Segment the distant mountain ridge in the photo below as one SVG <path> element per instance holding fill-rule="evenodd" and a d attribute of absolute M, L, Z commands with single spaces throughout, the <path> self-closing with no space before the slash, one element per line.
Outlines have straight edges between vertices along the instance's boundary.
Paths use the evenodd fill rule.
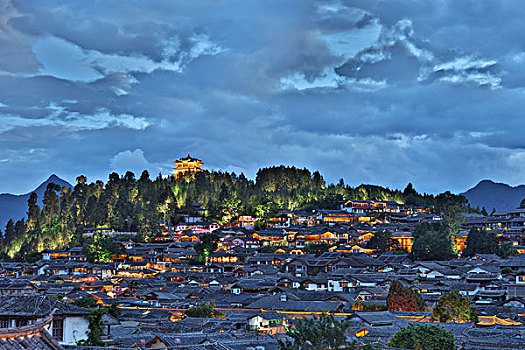
<path fill-rule="evenodd" d="M 511 210 L 517 208 L 525 197 L 525 185 L 520 185 L 514 187 L 504 183 L 499 183 L 489 180 L 481 180 L 476 186 L 461 194 L 465 196 L 473 207 L 479 206 L 480 208 L 485 207 L 489 214 L 494 208 L 499 211 Z"/>
<path fill-rule="evenodd" d="M 42 206 L 42 201 L 46 188 L 49 183 L 54 183 L 62 187 L 73 187 L 68 182 L 58 177 L 57 175 L 53 174 L 33 191 L 26 194 L 16 195 L 6 193 L 0 194 L 0 228 L 3 232 L 5 228 L 5 225 L 9 219 L 18 220 L 26 216 L 27 206 L 27 202 L 31 193 L 34 192 L 38 195 L 39 205 Z"/>

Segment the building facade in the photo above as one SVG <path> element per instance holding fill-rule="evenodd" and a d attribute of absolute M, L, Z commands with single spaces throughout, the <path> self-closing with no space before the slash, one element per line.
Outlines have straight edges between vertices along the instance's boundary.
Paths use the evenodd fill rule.
<path fill-rule="evenodd" d="M 189 173 L 195 173 L 203 171 L 202 167 L 204 163 L 203 161 L 196 158 L 191 157 L 189 151 L 187 157 L 181 158 L 174 161 L 175 164 L 173 176 L 177 177 L 177 178 L 185 175 Z"/>

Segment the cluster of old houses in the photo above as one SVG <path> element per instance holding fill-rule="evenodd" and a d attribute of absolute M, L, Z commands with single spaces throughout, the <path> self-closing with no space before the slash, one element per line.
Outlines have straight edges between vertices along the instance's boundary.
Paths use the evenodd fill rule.
<path fill-rule="evenodd" d="M 87 338 L 90 331 L 87 311 L 69 303 L 77 299 L 93 298 L 99 306 L 117 305 L 120 311 L 119 319 L 106 315 L 102 319 L 104 342 L 120 349 L 134 348 L 250 350 L 279 349 L 277 339 L 284 337 L 288 328 L 297 318 L 312 317 L 328 313 L 350 321 L 347 338 L 359 343 L 384 345 L 400 328 L 412 323 L 430 322 L 431 312 L 364 311 L 370 309 L 383 310 L 391 281 L 398 280 L 421 295 L 429 308 L 447 291 L 456 290 L 469 297 L 479 314 L 479 323 L 440 324 L 453 332 L 463 349 L 506 349 L 525 348 L 525 255 L 503 259 L 495 255 L 483 255 L 446 261 L 412 261 L 408 254 L 390 251 L 382 254 L 366 248 L 366 242 L 378 231 L 389 230 L 402 247 L 410 251 L 414 226 L 421 222 L 442 219 L 423 209 L 407 208 L 394 202 L 349 201 L 339 210 L 321 210 L 314 212 L 283 211 L 262 230 L 248 229 L 244 226 L 224 229 L 214 228 L 219 238 L 217 250 L 208 255 L 205 265 L 193 265 L 197 254 L 194 247 L 204 232 L 199 230 L 200 221 L 187 222 L 184 231 L 172 240 L 153 243 L 122 242 L 123 250 L 108 263 L 88 263 L 79 247 L 58 251 L 44 251 L 42 259 L 34 263 L 0 262 L 0 344 L 34 343 L 36 349 L 84 348 L 78 343 Z M 513 213 L 491 217 L 469 217 L 462 232 L 474 226 L 497 230 L 502 240 L 511 240 L 520 246 L 523 229 L 507 223 L 522 216 Z M 224 317 L 214 318 L 185 317 L 187 308 L 211 301 Z M 328 243 L 330 250 L 318 255 L 308 253 L 308 243 Z M 462 233 L 454 238 L 458 249 L 464 242 Z"/>
<path fill-rule="evenodd" d="M 317 256 L 310 254 L 294 254 L 290 252 L 262 253 L 253 248 L 233 247 L 239 259 L 218 259 L 224 252 L 213 253 L 207 265 L 192 265 L 187 262 L 194 252 L 189 243 L 130 244 L 119 258 L 124 260 L 105 264 L 86 263 L 76 248 L 65 251 L 47 251 L 44 259 L 35 263 L 1 263 L 3 277 L 0 282 L 0 338 L 2 331 L 40 327 L 47 322 L 48 332 L 62 346 L 74 346 L 89 333 L 88 312 L 67 302 L 90 296 L 101 306 L 118 305 L 121 313 L 118 320 L 107 315 L 104 321 L 104 340 L 114 347 L 131 349 L 143 345 L 147 348 L 174 348 L 191 345 L 196 349 L 278 349 L 277 338 L 283 336 L 294 319 L 329 313 L 351 321 L 352 326 L 347 333 L 348 338 L 361 343 L 385 343 L 402 327 L 414 322 L 430 322 L 430 312 L 413 312 L 363 311 L 363 304 L 385 304 L 390 283 L 396 279 L 419 293 L 430 308 L 446 291 L 455 290 L 469 297 L 480 315 L 478 324 L 441 324 L 456 335 L 459 343 L 466 349 L 477 349 L 479 344 L 487 349 L 496 344 L 499 336 L 509 333 L 516 337 L 525 335 L 524 321 L 525 309 L 525 258 L 518 256 L 504 260 L 494 255 L 477 255 L 469 259 L 425 262 L 411 261 L 407 254 L 399 255 L 389 252 L 375 256 L 363 253 L 327 252 Z M 217 309 L 224 313 L 224 318 L 203 318 L 185 317 L 184 313 L 189 307 L 213 301 Z M 172 261 L 164 261 L 167 256 L 178 257 Z M 520 346 L 525 346 L 525 338 L 521 338 Z"/>
<path fill-rule="evenodd" d="M 256 223 L 261 219 L 248 216 L 240 216 L 232 229 L 228 230 L 224 229 L 216 222 L 206 222 L 202 220 L 206 212 L 197 202 L 192 210 L 181 210 L 184 221 L 176 226 L 163 229 L 163 236 L 157 238 L 158 241 L 198 242 L 200 234 L 217 232 L 221 235 L 220 249 L 225 251 L 234 246 L 240 246 L 246 248 L 259 248 L 267 246 L 273 246 L 299 254 L 309 243 L 326 243 L 331 245 L 333 250 L 340 252 L 352 252 L 375 253 L 366 247 L 366 242 L 378 231 L 391 231 L 398 247 L 410 253 L 413 243 L 412 232 L 415 226 L 423 222 L 438 222 L 442 220 L 442 216 L 431 213 L 431 208 L 408 206 L 393 201 L 349 200 L 342 203 L 339 210 L 292 211 L 282 210 L 274 217 L 267 219 L 263 228 L 254 230 Z M 490 216 L 474 215 L 465 215 L 465 221 L 460 231 L 453 235 L 453 243 L 458 252 L 464 251 L 469 230 L 475 226 L 495 231 L 501 242 L 511 241 L 519 253 L 525 253 L 525 246 L 522 246 L 522 232 L 525 228 L 525 209 L 517 209 L 509 212 L 497 212 Z"/>

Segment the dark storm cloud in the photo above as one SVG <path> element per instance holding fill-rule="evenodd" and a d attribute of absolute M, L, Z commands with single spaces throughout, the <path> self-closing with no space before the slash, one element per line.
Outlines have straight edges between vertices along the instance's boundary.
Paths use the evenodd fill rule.
<path fill-rule="evenodd" d="M 137 173 L 146 167 L 153 174 L 170 172 L 171 161 L 189 151 L 205 161 L 207 168 L 241 172 L 253 177 L 259 167 L 281 163 L 318 169 L 332 182 L 343 176 L 350 185 L 365 182 L 403 188 L 410 180 L 422 191 L 463 190 L 485 177 L 516 183 L 525 182 L 525 143 L 521 134 L 525 123 L 521 115 L 525 96 L 525 45 L 522 39 L 524 8 L 514 2 L 480 1 L 287 1 L 158 1 L 153 4 L 138 1 L 94 2 L 58 1 L 4 1 L 0 3 L 0 83 L 3 88 L 0 92 L 0 191 L 25 192 L 54 171 L 72 181 L 82 172 L 91 180 L 106 179 L 109 172 L 130 169 Z"/>

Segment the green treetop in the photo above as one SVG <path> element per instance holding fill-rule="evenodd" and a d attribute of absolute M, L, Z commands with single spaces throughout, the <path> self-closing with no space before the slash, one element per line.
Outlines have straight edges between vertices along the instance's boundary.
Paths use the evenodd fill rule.
<path fill-rule="evenodd" d="M 210 318 L 224 318 L 225 314 L 215 309 L 215 301 L 210 301 L 208 302 L 204 302 L 198 305 L 190 307 L 184 314 L 189 317 Z"/>
<path fill-rule="evenodd" d="M 453 247 L 449 224 L 445 223 L 422 223 L 416 227 L 413 233 L 414 241 L 411 254 L 417 260 L 449 260 L 456 257 L 457 255 Z"/>
<path fill-rule="evenodd" d="M 83 248 L 83 252 L 87 260 L 91 262 L 111 262 L 112 255 L 119 253 L 122 247 L 120 243 L 114 241 L 112 237 L 108 235 L 101 234 L 95 234 L 92 240 L 86 241 Z"/>
<path fill-rule="evenodd" d="M 390 250 L 395 246 L 397 242 L 392 238 L 392 232 L 385 230 L 383 231 L 379 231 L 374 234 L 367 243 L 367 248 L 371 249 L 375 249 L 379 251 L 384 252 Z"/>
<path fill-rule="evenodd" d="M 215 233 L 207 233 L 200 236 L 200 242 L 196 243 L 194 248 L 198 255 L 198 260 L 202 263 L 206 262 L 207 257 L 217 249 L 218 245 L 219 236 Z"/>
<path fill-rule="evenodd" d="M 420 324 L 416 325 L 409 324 L 406 328 L 401 328 L 386 345 L 393 348 L 423 350 L 456 350 L 455 339 L 453 334 L 442 327 L 435 325 L 424 325 Z"/>
<path fill-rule="evenodd" d="M 477 254 L 501 254 L 501 250 L 498 236 L 492 231 L 488 231 L 484 229 L 472 228 L 469 232 L 466 242 L 466 249 L 462 252 L 462 256 L 468 257 Z"/>
<path fill-rule="evenodd" d="M 302 319 L 295 319 L 290 326 L 287 334 L 293 340 L 279 340 L 280 345 L 282 350 L 314 350 L 337 349 L 355 349 L 348 341 L 345 332 L 350 326 L 349 321 L 342 321 L 332 316 L 324 315 L 318 318 Z"/>
<path fill-rule="evenodd" d="M 460 323 L 473 322 L 477 322 L 477 316 L 475 308 L 472 307 L 469 298 L 466 296 L 462 296 L 456 289 L 443 295 L 438 301 L 432 310 L 433 318 L 441 322 L 447 322 L 452 321 Z"/>

